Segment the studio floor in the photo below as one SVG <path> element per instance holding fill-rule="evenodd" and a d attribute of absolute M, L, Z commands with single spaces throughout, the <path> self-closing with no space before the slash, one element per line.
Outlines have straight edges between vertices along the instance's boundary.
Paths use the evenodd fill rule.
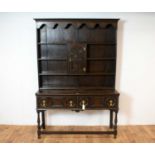
<path fill-rule="evenodd" d="M 36 126 L 24 126 L 4 125 L 0 125 L 0 142 L 3 143 L 137 143 L 135 142 L 142 143 L 154 143 L 155 141 L 155 125 L 149 125 L 145 126 L 141 125 L 135 126 L 119 126 L 118 129 L 118 135 L 116 139 L 113 138 L 113 135 L 86 135 L 88 134 L 80 135 L 82 134 L 76 135 L 72 134 L 68 135 L 67 134 L 61 135 L 42 135 L 40 140 L 37 137 L 37 130 Z M 53 130 L 81 130 L 96 130 L 101 131 L 99 130 L 104 130 L 104 127 L 94 126 L 89 126 L 85 127 L 81 126 L 54 126 L 50 127 L 47 127 Z"/>

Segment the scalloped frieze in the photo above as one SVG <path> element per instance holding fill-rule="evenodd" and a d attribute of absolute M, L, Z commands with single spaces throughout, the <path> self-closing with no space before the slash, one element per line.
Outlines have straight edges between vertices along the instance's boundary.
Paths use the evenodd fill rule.
<path fill-rule="evenodd" d="M 54 29 L 58 28 L 59 27 L 64 29 L 68 29 L 72 27 L 79 29 L 81 29 L 85 27 L 89 28 L 90 29 L 102 28 L 105 29 L 111 27 L 115 28 L 116 30 L 117 26 L 117 23 L 106 23 L 102 22 L 98 23 L 85 22 L 81 23 L 77 22 L 71 22 L 73 23 L 69 22 L 48 22 L 46 23 L 39 23 L 37 24 L 37 28 L 40 29 L 44 27 L 46 25 L 51 28 Z"/>

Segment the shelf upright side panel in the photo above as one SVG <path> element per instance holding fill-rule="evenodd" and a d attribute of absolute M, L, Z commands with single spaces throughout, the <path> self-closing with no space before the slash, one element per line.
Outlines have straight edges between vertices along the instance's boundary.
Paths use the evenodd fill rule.
<path fill-rule="evenodd" d="M 42 48 L 41 46 L 43 45 L 39 44 L 42 40 L 45 41 L 46 39 L 46 25 L 41 22 L 36 22 L 37 27 L 36 30 L 36 36 L 37 42 L 36 40 L 37 44 L 37 59 L 38 63 L 37 61 L 38 71 L 38 79 L 39 91 L 42 86 L 42 78 L 43 77 L 39 76 L 39 74 L 41 71 L 42 67 L 40 62 L 39 61 L 40 57 L 41 58 L 43 54 L 42 51 L 43 53 Z"/>
<path fill-rule="evenodd" d="M 38 60 L 40 56 L 40 45 L 37 43 L 40 42 L 40 31 L 38 27 L 36 26 L 36 41 L 37 55 L 37 64 L 38 78 L 38 82 L 39 90 L 41 86 L 40 79 L 42 77 L 39 76 L 40 68 Z M 35 24 L 37 25 L 37 23 Z"/>

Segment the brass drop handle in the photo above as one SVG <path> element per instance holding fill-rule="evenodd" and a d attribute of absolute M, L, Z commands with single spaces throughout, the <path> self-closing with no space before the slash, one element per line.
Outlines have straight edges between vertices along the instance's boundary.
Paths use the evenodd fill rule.
<path fill-rule="evenodd" d="M 73 101 L 71 99 L 69 102 L 69 106 L 72 107 L 73 107 Z"/>
<path fill-rule="evenodd" d="M 82 71 L 83 69 L 83 72 L 86 72 L 86 67 L 83 67 Z"/>
<path fill-rule="evenodd" d="M 46 100 L 43 100 L 42 103 L 42 107 L 46 107 Z"/>
<path fill-rule="evenodd" d="M 83 47 L 83 50 L 86 51 L 86 47 Z"/>
<path fill-rule="evenodd" d="M 82 110 L 84 111 L 86 107 L 86 101 L 84 100 L 81 101 L 82 105 Z"/>
<path fill-rule="evenodd" d="M 109 100 L 109 106 L 112 107 L 114 106 L 114 104 L 113 100 Z"/>

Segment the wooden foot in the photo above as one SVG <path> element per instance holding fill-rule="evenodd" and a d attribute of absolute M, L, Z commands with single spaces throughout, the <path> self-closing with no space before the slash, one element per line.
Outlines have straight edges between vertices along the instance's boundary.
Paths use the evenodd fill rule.
<path fill-rule="evenodd" d="M 117 130 L 114 134 L 114 137 L 116 140 L 117 136 Z"/>
<path fill-rule="evenodd" d="M 38 138 L 39 140 L 41 137 L 41 135 L 39 131 L 37 132 Z"/>

